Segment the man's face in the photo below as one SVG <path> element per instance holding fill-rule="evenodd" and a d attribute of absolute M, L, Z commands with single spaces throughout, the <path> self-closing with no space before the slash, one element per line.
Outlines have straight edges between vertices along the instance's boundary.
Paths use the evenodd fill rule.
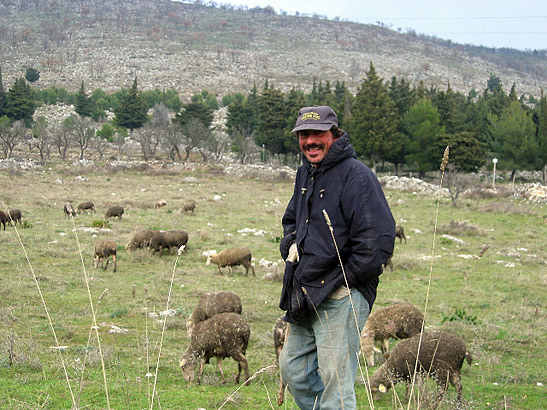
<path fill-rule="evenodd" d="M 301 150 L 307 159 L 314 165 L 318 165 L 322 162 L 330 148 L 336 139 L 330 130 L 326 131 L 312 130 L 304 130 L 298 132 L 299 139 L 299 143 Z"/>

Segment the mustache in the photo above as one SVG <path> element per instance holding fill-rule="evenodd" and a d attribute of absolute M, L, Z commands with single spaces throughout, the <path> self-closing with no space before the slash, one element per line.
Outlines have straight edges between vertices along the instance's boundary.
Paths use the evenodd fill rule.
<path fill-rule="evenodd" d="M 319 144 L 313 143 L 315 144 L 309 144 L 305 145 L 304 149 L 322 149 L 324 147 L 323 144 Z"/>

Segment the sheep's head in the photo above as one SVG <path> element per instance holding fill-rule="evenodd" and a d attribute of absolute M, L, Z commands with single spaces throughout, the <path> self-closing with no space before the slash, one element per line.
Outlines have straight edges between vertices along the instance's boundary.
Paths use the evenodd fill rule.
<path fill-rule="evenodd" d="M 197 367 L 198 363 L 196 356 L 191 354 L 192 353 L 184 352 L 179 364 L 182 370 L 184 378 L 187 382 L 193 382 L 195 375 L 195 368 Z"/>
<path fill-rule="evenodd" d="M 392 386 L 393 382 L 391 378 L 387 373 L 384 367 L 382 365 L 373 375 L 370 380 L 370 385 L 369 385 L 371 393 L 374 400 L 380 399 Z"/>

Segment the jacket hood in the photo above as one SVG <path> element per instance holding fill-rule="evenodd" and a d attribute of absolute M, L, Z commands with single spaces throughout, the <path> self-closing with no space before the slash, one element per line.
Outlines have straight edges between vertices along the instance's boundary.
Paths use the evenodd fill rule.
<path fill-rule="evenodd" d="M 302 153 L 302 157 L 303 165 L 307 168 L 309 172 L 313 172 L 315 170 L 326 170 L 332 167 L 338 163 L 350 157 L 357 158 L 357 156 L 353 147 L 349 142 L 348 134 L 345 131 L 344 134 L 333 143 L 319 167 L 315 168 Z"/>

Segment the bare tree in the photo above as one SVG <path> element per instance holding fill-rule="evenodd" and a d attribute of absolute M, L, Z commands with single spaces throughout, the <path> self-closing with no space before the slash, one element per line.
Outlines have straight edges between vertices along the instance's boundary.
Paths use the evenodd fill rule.
<path fill-rule="evenodd" d="M 36 119 L 32 130 L 33 136 L 33 142 L 34 146 L 38 149 L 41 160 L 44 161 L 44 156 L 46 156 L 49 161 L 50 157 L 51 135 L 49 131 L 47 122 L 45 117 L 41 116 Z"/>
<path fill-rule="evenodd" d="M 147 161 L 155 156 L 156 150 L 158 146 L 160 141 L 158 129 L 154 128 L 149 122 L 142 127 L 133 131 L 134 134 L 141 147 L 141 150 L 143 154 L 144 160 Z"/>
<path fill-rule="evenodd" d="M 15 121 L 10 127 L 10 120 L 5 116 L 0 118 L 0 142 L 2 146 L 2 150 L 4 154 L 4 158 L 8 159 L 12 157 L 13 151 L 19 142 L 23 139 L 26 132 L 27 132 L 22 120 Z"/>
<path fill-rule="evenodd" d="M 203 122 L 196 118 L 191 118 L 183 127 L 183 132 L 186 137 L 186 144 L 185 148 L 186 154 L 184 160 L 187 160 L 192 149 L 197 148 L 202 156 L 204 161 L 208 163 L 210 150 L 216 151 L 218 144 L 218 142 L 215 137 L 210 128 L 203 124 Z"/>
<path fill-rule="evenodd" d="M 63 125 L 69 132 L 69 134 L 74 142 L 78 145 L 80 150 L 80 154 L 79 159 L 82 160 L 84 159 L 84 154 L 89 145 L 90 141 L 95 135 L 95 128 L 93 127 L 90 119 L 86 117 L 76 115 L 72 115 L 64 121 Z"/>
<path fill-rule="evenodd" d="M 99 160 L 102 160 L 103 157 L 109 144 L 107 140 L 105 138 L 96 135 L 93 139 L 92 137 L 91 143 L 92 147 L 96 149 L 99 155 Z"/>
<path fill-rule="evenodd" d="M 121 160 L 128 146 L 126 139 L 127 137 L 127 131 L 124 129 L 120 129 L 118 130 L 117 130 L 114 136 L 114 142 L 117 148 L 118 154 L 118 158 L 117 156 L 118 161 Z"/>
<path fill-rule="evenodd" d="M 172 161 L 176 161 L 177 159 L 182 162 L 182 156 L 181 152 L 182 146 L 184 142 L 184 136 L 180 128 L 176 125 L 172 124 L 163 132 L 162 137 L 162 144 Z"/>
<path fill-rule="evenodd" d="M 232 150 L 235 151 L 241 164 L 245 163 L 254 147 L 256 147 L 254 143 L 254 133 L 251 129 L 247 128 L 234 127 L 234 128 L 231 134 Z"/>
<path fill-rule="evenodd" d="M 452 201 L 452 206 L 457 206 L 457 201 L 459 196 L 472 185 L 473 179 L 470 174 L 466 174 L 458 170 L 452 163 L 447 166 L 447 171 L 444 176 L 444 184 L 449 191 L 450 196 Z"/>
<path fill-rule="evenodd" d="M 56 132 L 54 137 L 53 142 L 58 152 L 60 157 L 64 160 L 66 159 L 66 153 L 70 145 L 71 140 L 70 135 L 70 130 L 63 125 L 60 130 Z"/>

